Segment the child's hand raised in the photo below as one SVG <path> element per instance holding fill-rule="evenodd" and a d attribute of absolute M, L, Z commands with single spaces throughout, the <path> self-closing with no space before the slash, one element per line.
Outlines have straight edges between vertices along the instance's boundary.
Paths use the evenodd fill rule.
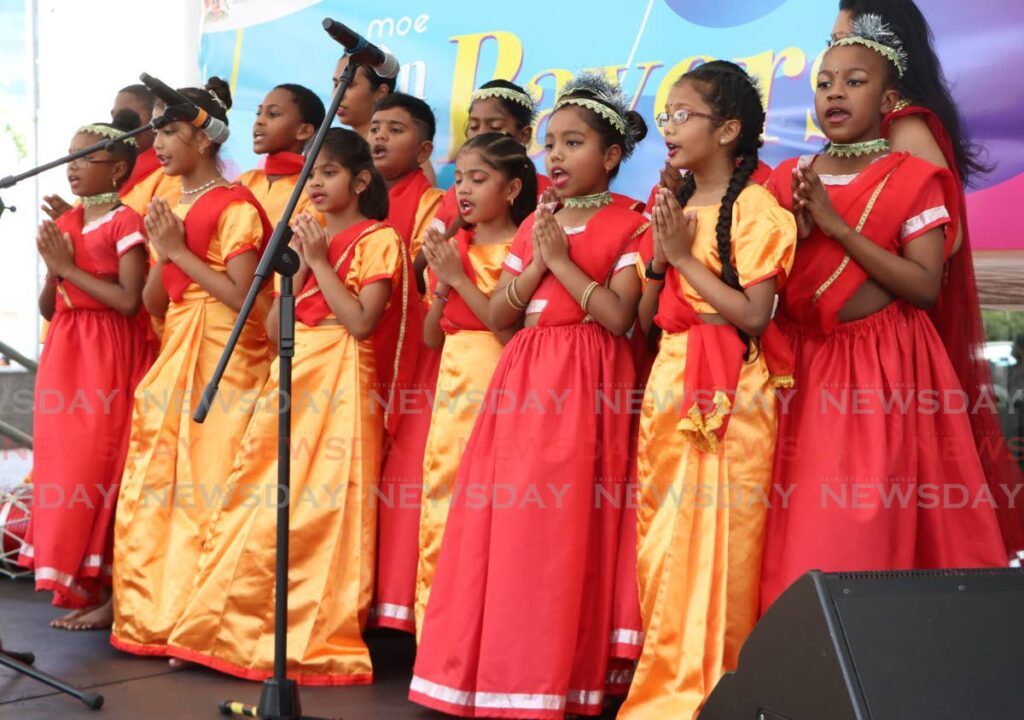
<path fill-rule="evenodd" d="M 538 208 L 545 205 L 552 213 L 556 210 L 561 201 L 554 187 L 548 187 L 541 195 L 540 199 L 538 201 Z"/>
<path fill-rule="evenodd" d="M 45 214 L 49 216 L 52 220 L 56 220 L 62 215 L 73 208 L 70 204 L 58 195 L 48 195 L 43 197 L 44 204 L 41 207 Z"/>
<path fill-rule="evenodd" d="M 696 232 L 696 212 L 684 212 L 674 195 L 664 187 L 658 190 L 652 214 L 653 237 L 656 256 L 659 246 L 668 264 L 675 265 L 690 256 Z"/>
<path fill-rule="evenodd" d="M 432 228 L 427 230 L 423 251 L 429 266 L 438 280 L 437 292 L 446 292 L 449 288 L 454 287 L 466 277 L 462 262 L 458 252 L 452 243 L 444 238 L 437 230 Z"/>
<path fill-rule="evenodd" d="M 538 253 L 542 260 L 542 267 L 551 269 L 569 259 L 569 245 L 568 238 L 563 228 L 554 217 L 552 211 L 546 208 L 537 209 L 535 216 L 534 233 L 534 262 L 536 262 Z"/>
<path fill-rule="evenodd" d="M 837 213 L 819 176 L 811 167 L 797 169 L 796 188 L 794 194 L 794 211 L 802 210 L 806 211 L 807 215 L 822 232 L 831 237 L 838 238 L 848 226 L 841 216 Z"/>
<path fill-rule="evenodd" d="M 293 233 L 301 260 L 310 268 L 315 270 L 319 266 L 327 263 L 329 242 L 327 232 L 309 212 L 301 212 L 295 219 L 293 226 Z"/>
<path fill-rule="evenodd" d="M 802 179 L 799 168 L 794 168 L 792 178 L 793 208 L 792 210 L 796 221 L 799 241 L 807 238 L 814 228 L 814 221 L 807 209 L 800 206 L 800 198 L 796 192 L 800 186 Z"/>
<path fill-rule="evenodd" d="M 174 262 L 180 253 L 187 250 L 184 225 L 183 221 L 173 213 L 166 201 L 158 197 L 150 202 L 144 222 L 149 239 L 157 253 L 159 259 Z"/>
<path fill-rule="evenodd" d="M 673 168 L 667 160 L 660 172 L 660 179 L 659 183 L 660 187 L 667 189 L 674 196 L 678 196 L 683 183 L 683 177 L 679 170 Z"/>
<path fill-rule="evenodd" d="M 48 271 L 48 275 L 55 277 L 62 277 L 66 275 L 75 267 L 73 242 L 69 234 L 61 232 L 54 222 L 50 220 L 46 220 L 40 225 L 37 240 L 37 247 Z"/>

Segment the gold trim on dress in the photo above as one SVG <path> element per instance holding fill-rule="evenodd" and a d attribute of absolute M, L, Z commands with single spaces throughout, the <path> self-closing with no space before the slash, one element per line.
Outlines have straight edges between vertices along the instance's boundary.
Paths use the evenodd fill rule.
<path fill-rule="evenodd" d="M 382 227 L 383 223 L 378 222 L 368 228 L 358 235 L 353 241 L 345 250 L 336 262 L 333 268 L 335 274 L 347 258 L 349 254 L 359 242 L 363 238 Z M 302 300 L 311 297 L 320 291 L 319 283 L 312 288 L 302 293 L 296 297 L 296 304 Z"/>
<path fill-rule="evenodd" d="M 863 212 L 855 229 L 860 234 L 870 215 L 879 196 L 896 169 L 892 168 L 876 187 Z M 838 267 L 821 286 L 818 287 L 814 294 L 811 303 L 817 302 L 819 299 L 838 278 L 846 268 L 851 260 L 850 254 L 846 254 Z"/>
<path fill-rule="evenodd" d="M 698 403 L 693 404 L 685 416 L 677 423 L 677 429 L 699 452 L 717 454 L 719 441 L 716 431 L 724 424 L 726 416 L 730 414 L 732 408 L 732 404 L 726 392 L 717 389 L 713 396 L 714 407 L 706 417 L 702 416 Z"/>

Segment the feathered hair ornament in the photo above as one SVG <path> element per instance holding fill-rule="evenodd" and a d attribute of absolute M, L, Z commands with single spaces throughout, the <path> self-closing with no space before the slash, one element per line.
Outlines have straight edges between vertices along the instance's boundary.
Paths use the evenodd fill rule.
<path fill-rule="evenodd" d="M 629 103 L 619 87 L 611 83 L 604 77 L 596 73 L 585 72 L 577 75 L 564 86 L 554 106 L 556 111 L 567 105 L 572 105 L 590 110 L 609 123 L 623 138 L 622 145 L 623 157 L 629 157 L 638 142 L 636 134 L 627 121 L 627 114 L 629 110 Z"/>
<path fill-rule="evenodd" d="M 878 14 L 866 13 L 859 16 L 853 21 L 851 34 L 831 42 L 829 47 L 835 47 L 853 45 L 861 45 L 869 48 L 880 54 L 893 64 L 900 78 L 905 74 L 909 62 L 909 58 L 904 47 L 902 40 Z"/>

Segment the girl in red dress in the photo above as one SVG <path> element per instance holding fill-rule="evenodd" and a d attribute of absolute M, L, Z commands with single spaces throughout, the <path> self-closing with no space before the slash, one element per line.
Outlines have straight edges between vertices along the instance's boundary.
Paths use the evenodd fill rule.
<path fill-rule="evenodd" d="M 525 324 L 505 348 L 463 457 L 424 623 L 409 698 L 429 707 L 465 717 L 563 718 L 567 712 L 594 716 L 602 711 L 610 651 L 618 537 L 629 466 L 630 415 L 618 396 L 634 387 L 635 373 L 626 334 L 635 319 L 641 289 L 636 264 L 638 238 L 647 225 L 642 216 L 613 202 L 608 187 L 621 162 L 647 133 L 642 117 L 628 110 L 622 94 L 601 77 L 584 75 L 569 83 L 557 101 L 545 137 L 547 171 L 564 205 L 555 212 L 543 207 L 521 224 L 490 303 L 492 325 L 498 330 Z"/>
<path fill-rule="evenodd" d="M 822 156 L 790 160 L 777 167 L 771 185 L 782 205 L 795 211 L 800 240 L 790 281 L 779 301 L 778 323 L 794 348 L 796 391 L 781 414 L 773 483 L 786 502 L 774 504 L 769 514 L 762 580 L 762 610 L 806 570 L 847 571 L 1003 565 L 1005 556 L 994 509 L 985 499 L 985 478 L 965 408 L 948 404 L 962 389 L 949 358 L 926 312 L 940 292 L 944 262 L 953 248 L 959 214 L 959 193 L 951 173 L 905 153 L 891 152 L 882 132 L 883 119 L 899 99 L 894 85 L 907 66 L 901 42 L 877 16 L 861 16 L 851 35 L 835 42 L 823 60 L 815 98 L 816 112 L 831 142 Z"/>
<path fill-rule="evenodd" d="M 952 256 L 947 260 L 941 292 L 929 313 L 947 351 L 971 407 L 970 420 L 987 480 L 997 505 L 997 517 L 1011 564 L 1019 568 L 1024 558 L 1024 504 L 1021 493 L 1024 475 L 1008 448 L 994 398 L 991 372 L 983 351 L 986 338 L 975 279 L 964 186 L 991 169 L 979 159 L 979 147 L 971 143 L 931 42 L 931 29 L 914 0 L 841 0 L 839 14 L 832 33 L 836 40 L 850 33 L 852 20 L 864 13 L 878 13 L 904 41 L 909 58 L 907 70 L 897 84 L 901 99 L 883 120 L 882 130 L 894 150 L 900 150 L 950 170 L 957 181 L 960 204 L 959 229 Z"/>
<path fill-rule="evenodd" d="M 40 311 L 50 324 L 36 380 L 34 479 L 34 508 L 19 563 L 35 571 L 36 589 L 53 591 L 53 604 L 74 611 L 51 622 L 54 627 L 77 630 L 105 628 L 111 625 L 112 524 L 127 450 L 134 388 L 153 361 L 155 348 L 149 341 L 148 316 L 140 307 L 147 268 L 147 256 L 142 217 L 120 203 L 118 189 L 131 175 L 136 154 L 134 142 L 128 139 L 69 163 L 66 169 L 71 190 L 83 203 L 39 227 L 38 248 L 48 270 L 39 302 Z M 137 116 L 130 126 L 122 113 L 112 124 L 83 125 L 73 137 L 70 152 L 81 150 L 137 126 Z"/>

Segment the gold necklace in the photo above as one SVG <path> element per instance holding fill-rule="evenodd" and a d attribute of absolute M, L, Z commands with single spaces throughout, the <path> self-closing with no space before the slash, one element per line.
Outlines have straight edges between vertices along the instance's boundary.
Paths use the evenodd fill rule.
<path fill-rule="evenodd" d="M 589 195 L 566 198 L 563 202 L 563 207 L 567 209 L 586 209 L 599 208 L 610 205 L 613 201 L 610 191 L 605 191 Z"/>
<path fill-rule="evenodd" d="M 877 153 L 888 152 L 890 149 L 890 144 L 887 138 L 881 138 L 873 140 L 847 144 L 837 143 L 829 143 L 825 149 L 825 153 L 829 156 L 837 158 L 845 158 L 858 157 Z"/>
<path fill-rule="evenodd" d="M 82 202 L 83 206 L 88 207 L 92 207 L 119 202 L 121 198 L 117 192 L 108 192 L 96 195 L 83 197 Z"/>

